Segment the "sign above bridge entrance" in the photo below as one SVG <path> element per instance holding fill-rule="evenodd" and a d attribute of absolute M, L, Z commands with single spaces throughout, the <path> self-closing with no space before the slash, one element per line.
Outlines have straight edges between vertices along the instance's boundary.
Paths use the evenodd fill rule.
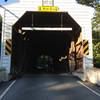
<path fill-rule="evenodd" d="M 42 0 L 42 6 L 39 6 L 38 9 L 39 11 L 46 12 L 56 12 L 60 9 L 56 6 L 54 6 L 54 0 Z"/>
<path fill-rule="evenodd" d="M 47 12 L 56 12 L 60 9 L 56 6 L 39 6 L 38 10 L 40 11 Z"/>

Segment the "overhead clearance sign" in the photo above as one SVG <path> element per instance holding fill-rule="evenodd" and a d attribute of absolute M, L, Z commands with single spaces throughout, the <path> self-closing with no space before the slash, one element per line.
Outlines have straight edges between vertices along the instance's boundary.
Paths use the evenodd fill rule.
<path fill-rule="evenodd" d="M 60 9 L 56 6 L 54 6 L 54 0 L 42 0 L 42 6 L 39 6 L 38 9 L 39 11 L 46 12 L 56 12 Z"/>
<path fill-rule="evenodd" d="M 38 10 L 40 11 L 47 12 L 56 12 L 60 9 L 56 6 L 39 6 Z"/>

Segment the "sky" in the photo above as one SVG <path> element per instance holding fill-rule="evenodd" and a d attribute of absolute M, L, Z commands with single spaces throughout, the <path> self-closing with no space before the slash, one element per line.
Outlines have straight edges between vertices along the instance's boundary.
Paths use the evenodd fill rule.
<path fill-rule="evenodd" d="M 0 4 L 3 5 L 1 4 L 6 4 L 16 2 L 20 0 L 8 0 L 6 3 L 5 0 L 0 0 Z"/>

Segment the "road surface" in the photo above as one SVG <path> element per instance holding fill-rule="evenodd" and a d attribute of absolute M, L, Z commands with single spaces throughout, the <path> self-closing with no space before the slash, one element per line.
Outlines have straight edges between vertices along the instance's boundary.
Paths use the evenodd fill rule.
<path fill-rule="evenodd" d="M 71 75 L 57 74 L 51 74 L 53 75 L 47 74 L 40 74 L 36 75 L 26 75 L 21 78 L 16 80 L 11 83 L 8 87 L 1 95 L 1 99 L 0 100 L 100 100 L 100 93 L 98 92 L 96 92 L 90 88 L 85 87 L 83 83 L 77 78 Z"/>

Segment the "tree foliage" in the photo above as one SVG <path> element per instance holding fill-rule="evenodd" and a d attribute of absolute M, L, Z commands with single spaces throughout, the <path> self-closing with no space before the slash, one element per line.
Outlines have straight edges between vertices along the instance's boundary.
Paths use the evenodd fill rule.
<path fill-rule="evenodd" d="M 79 3 L 85 5 L 90 6 L 95 8 L 95 5 L 98 4 L 98 0 L 75 0 Z"/>
<path fill-rule="evenodd" d="M 93 24 L 92 27 L 93 25 L 93 30 L 98 31 L 100 32 L 100 4 L 96 4 L 95 11 L 96 9 L 95 14 L 95 15 L 93 19 L 93 23 L 92 21 Z"/>
<path fill-rule="evenodd" d="M 0 15 L 0 22 L 2 22 L 2 17 Z"/>
<path fill-rule="evenodd" d="M 94 64 L 95 66 L 100 68 L 100 42 L 99 41 L 96 45 L 95 44 L 93 48 L 94 56 Z"/>
<path fill-rule="evenodd" d="M 2 25 L 2 17 L 0 15 L 0 31 L 1 33 Z"/>

